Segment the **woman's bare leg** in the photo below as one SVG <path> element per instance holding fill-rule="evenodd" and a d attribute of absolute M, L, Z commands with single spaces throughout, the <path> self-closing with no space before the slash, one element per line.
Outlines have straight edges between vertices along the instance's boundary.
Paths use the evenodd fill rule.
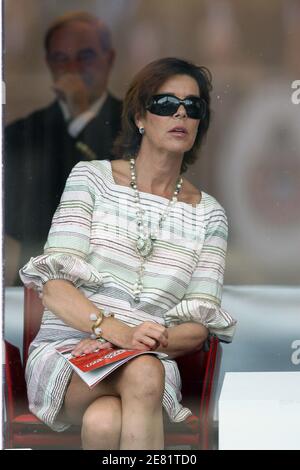
<path fill-rule="evenodd" d="M 82 435 L 84 448 L 103 449 L 113 449 L 117 445 L 122 449 L 164 449 L 162 409 L 162 399 L 164 388 L 164 368 L 159 359 L 149 355 L 144 355 L 130 361 L 101 382 L 91 390 L 75 373 L 73 375 L 65 396 L 64 404 L 60 415 L 60 419 L 71 424 L 82 424 Z M 116 425 L 112 429 L 108 440 L 106 437 L 107 433 L 107 424 L 113 421 Z M 97 427 L 92 415 L 97 416 Z"/>
<path fill-rule="evenodd" d="M 111 375 L 91 389 L 87 385 L 76 373 L 73 373 L 65 397 L 63 406 L 59 416 L 59 419 L 68 423 L 77 425 L 81 425 L 84 414 L 90 405 L 98 398 L 105 396 L 119 397 L 119 393 L 115 390 L 114 381 L 114 374 Z"/>
<path fill-rule="evenodd" d="M 152 356 L 145 355 L 130 361 L 123 369 L 122 374 L 117 383 L 117 388 L 120 392 L 122 403 L 122 429 L 121 434 L 120 449 L 147 449 L 152 450 L 164 448 L 163 418 L 162 413 L 162 398 L 164 390 L 164 367 L 158 359 Z"/>
<path fill-rule="evenodd" d="M 81 433 L 83 450 L 92 450 L 107 449 L 112 450 L 120 448 L 120 442 L 122 419 L 122 411 L 121 402 L 119 398 L 111 396 L 104 396 L 97 399 L 88 407 L 83 416 Z"/>
<path fill-rule="evenodd" d="M 82 425 L 81 433 L 82 441 L 82 445 L 84 449 L 98 450 L 103 449 L 119 449 L 120 444 L 122 411 L 120 398 L 114 388 L 114 373 L 110 376 L 91 389 L 85 384 L 77 374 L 73 373 L 71 380 L 66 393 L 64 403 L 58 419 L 71 424 Z"/>

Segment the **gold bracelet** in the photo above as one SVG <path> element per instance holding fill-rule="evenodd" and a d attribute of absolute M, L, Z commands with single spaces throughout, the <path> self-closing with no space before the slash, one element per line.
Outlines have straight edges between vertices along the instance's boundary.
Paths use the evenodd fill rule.
<path fill-rule="evenodd" d="M 90 316 L 90 320 L 94 321 L 94 322 L 91 327 L 92 331 L 91 338 L 94 339 L 98 339 L 102 337 L 102 330 L 100 327 L 101 322 L 102 324 L 103 318 L 104 316 L 102 311 L 100 309 L 97 314 L 95 313 L 91 313 Z"/>
<path fill-rule="evenodd" d="M 99 308 L 98 313 L 91 313 L 90 316 L 90 320 L 94 321 L 94 322 L 91 328 L 92 330 L 91 338 L 94 339 L 101 339 L 102 337 L 102 328 L 100 328 L 100 326 L 104 318 L 105 317 L 114 316 L 114 314 L 110 312 L 111 311 L 107 308 L 103 309 L 105 310 L 100 309 Z"/>

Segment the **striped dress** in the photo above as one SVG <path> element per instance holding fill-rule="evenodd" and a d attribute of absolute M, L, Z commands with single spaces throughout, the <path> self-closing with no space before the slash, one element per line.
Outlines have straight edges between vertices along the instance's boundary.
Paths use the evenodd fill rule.
<path fill-rule="evenodd" d="M 160 230 L 151 258 L 146 262 L 143 281 L 144 287 L 137 304 L 134 300 L 134 286 L 137 280 L 140 262 L 135 246 L 137 237 L 136 208 L 133 188 L 115 184 L 110 161 L 79 162 L 73 169 L 68 179 L 59 205 L 54 216 L 43 255 L 31 259 L 20 271 L 21 278 L 25 285 L 41 291 L 44 283 L 51 279 L 62 279 L 70 281 L 79 289 L 98 307 L 107 307 L 114 312 L 116 318 L 132 327 L 146 321 L 152 321 L 168 327 L 191 321 L 205 325 L 211 333 L 228 342 L 232 340 L 236 321 L 220 306 L 224 271 L 227 237 L 227 222 L 224 210 L 213 197 L 203 192 L 201 202 L 195 206 L 178 201 L 172 209 Z M 80 341 L 89 335 L 68 325 L 52 312 L 46 309 L 43 314 L 41 328 L 30 347 L 26 371 L 26 377 L 30 410 L 54 430 L 63 431 L 69 425 L 57 419 L 72 373 L 71 367 L 56 351 L 57 347 Z M 172 422 L 181 422 L 192 412 L 181 405 L 181 379 L 175 360 L 163 359 L 166 374 L 163 405 Z M 168 199 L 160 196 L 141 192 L 140 197 L 146 223 L 151 231 L 157 228 L 159 216 L 168 203 Z"/>

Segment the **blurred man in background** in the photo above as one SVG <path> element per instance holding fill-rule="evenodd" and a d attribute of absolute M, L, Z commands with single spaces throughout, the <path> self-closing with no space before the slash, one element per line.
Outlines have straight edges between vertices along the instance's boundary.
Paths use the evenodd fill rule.
<path fill-rule="evenodd" d="M 107 91 L 109 77 L 115 58 L 115 52 L 112 46 L 110 30 L 103 22 L 89 13 L 75 12 L 60 17 L 51 25 L 46 33 L 44 44 L 47 64 L 51 73 L 56 99 L 52 104 L 31 114 L 27 117 L 10 124 L 5 131 L 5 225 L 6 285 L 19 285 L 18 271 L 29 258 L 41 252 L 46 239 L 54 212 L 58 204 L 67 178 L 72 168 L 79 160 L 112 159 L 110 152 L 114 140 L 120 129 L 122 103 Z"/>

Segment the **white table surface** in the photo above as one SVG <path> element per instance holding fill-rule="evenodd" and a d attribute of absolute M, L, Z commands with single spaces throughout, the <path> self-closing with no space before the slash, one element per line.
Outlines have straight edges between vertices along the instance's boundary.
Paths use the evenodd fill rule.
<path fill-rule="evenodd" d="M 274 449 L 278 450 L 289 449 L 300 449 L 300 434 L 299 430 L 300 416 L 300 372 L 226 372 L 219 400 L 219 450 L 255 449 L 264 450 Z"/>

